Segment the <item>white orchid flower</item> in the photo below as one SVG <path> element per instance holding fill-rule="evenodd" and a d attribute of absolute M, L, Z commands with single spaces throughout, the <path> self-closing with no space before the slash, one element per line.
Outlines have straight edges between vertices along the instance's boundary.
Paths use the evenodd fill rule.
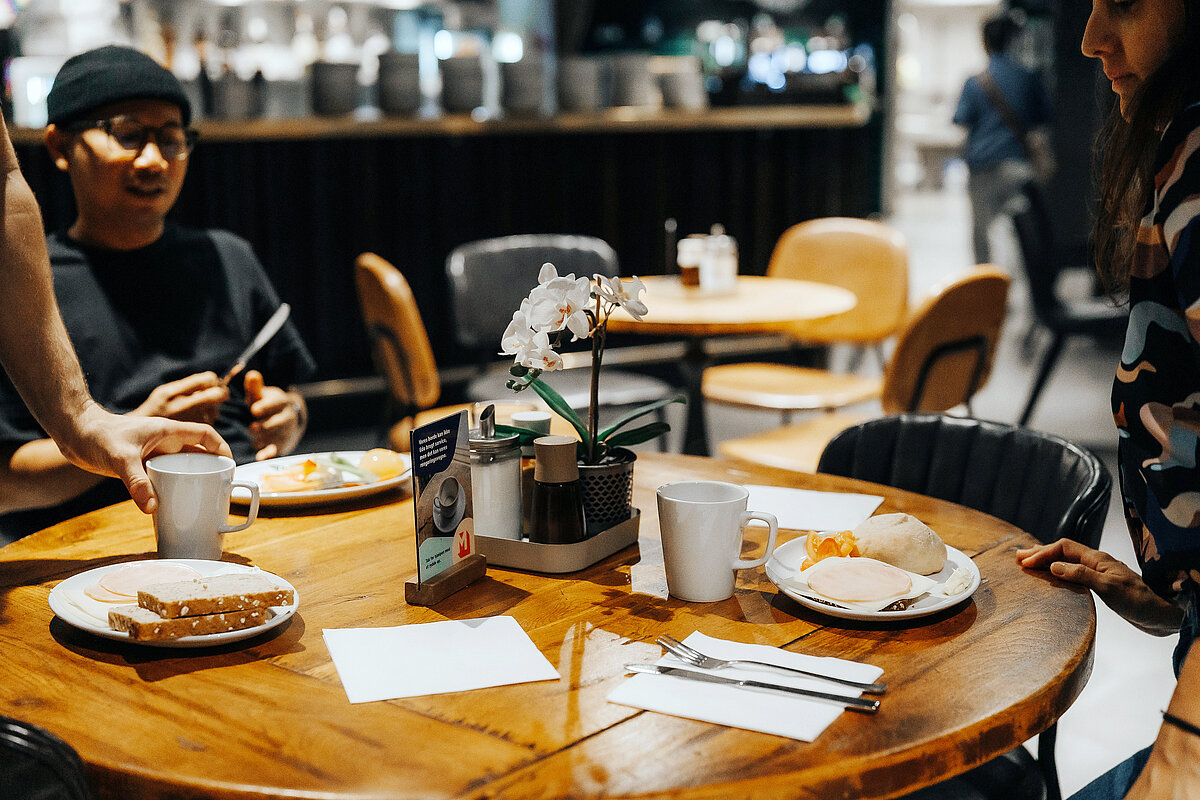
<path fill-rule="evenodd" d="M 564 363 L 560 355 L 554 351 L 549 342 L 549 334 L 543 331 L 536 332 L 516 354 L 516 361 L 523 366 L 544 371 L 551 371 L 561 369 Z"/>
<path fill-rule="evenodd" d="M 540 283 L 531 292 L 528 298 L 528 307 L 523 301 L 522 306 L 525 310 L 531 328 L 538 331 L 555 332 L 568 329 L 575 340 L 588 337 L 592 332 L 591 325 L 586 312 L 590 299 L 590 281 L 586 278 L 575 279 L 573 275 L 559 278 L 553 264 L 545 263 L 539 275 Z"/>
<path fill-rule="evenodd" d="M 522 303 L 521 309 L 513 313 L 512 319 L 501 338 L 501 354 L 515 355 L 523 348 L 528 347 L 532 340 L 534 332 L 529 324 L 526 312 L 526 303 Z"/>
<path fill-rule="evenodd" d="M 623 279 L 619 277 L 610 278 L 603 276 L 597 276 L 598 282 L 597 291 L 601 298 L 622 308 L 638 321 L 642 320 L 644 315 L 648 312 L 648 308 L 639 296 L 645 289 L 643 282 L 638 278 Z"/>

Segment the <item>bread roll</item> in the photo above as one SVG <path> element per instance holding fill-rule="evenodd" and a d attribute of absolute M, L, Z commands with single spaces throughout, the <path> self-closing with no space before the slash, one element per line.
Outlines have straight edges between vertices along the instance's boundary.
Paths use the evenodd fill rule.
<path fill-rule="evenodd" d="M 890 513 L 870 517 L 854 529 L 853 533 L 861 555 L 891 564 L 902 569 L 922 575 L 928 575 L 939 572 L 943 568 L 946 558 L 946 546 L 937 534 L 913 516 L 905 513 Z"/>

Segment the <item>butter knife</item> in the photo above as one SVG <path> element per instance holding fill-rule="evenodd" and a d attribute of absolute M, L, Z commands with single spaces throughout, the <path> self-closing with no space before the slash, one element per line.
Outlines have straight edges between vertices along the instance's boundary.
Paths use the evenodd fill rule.
<path fill-rule="evenodd" d="M 221 384 L 227 386 L 232 379 L 244 369 L 249 361 L 282 327 L 290 315 L 290 305 L 284 302 L 273 314 L 248 346 L 238 357 L 234 364 L 222 379 Z"/>
<path fill-rule="evenodd" d="M 768 682 L 719 676 L 708 673 L 676 667 L 650 664 L 629 664 L 625 666 L 627 672 L 667 675 L 697 681 L 756 688 L 785 692 L 841 704 L 848 709 L 869 713 L 878 711 L 880 700 L 849 696 L 787 686 Z"/>

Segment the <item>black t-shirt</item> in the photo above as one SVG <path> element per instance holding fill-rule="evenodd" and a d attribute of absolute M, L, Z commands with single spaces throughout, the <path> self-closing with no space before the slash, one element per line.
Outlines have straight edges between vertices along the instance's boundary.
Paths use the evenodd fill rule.
<path fill-rule="evenodd" d="M 55 292 L 60 310 L 94 398 L 114 413 L 127 413 L 143 403 L 155 387 L 208 369 L 222 376 L 281 302 L 248 242 L 228 232 L 190 229 L 169 223 L 161 238 L 147 247 L 131 251 L 115 251 L 85 246 L 60 233 L 48 237 Z M 285 387 L 312 378 L 316 365 L 290 320 L 247 365 L 262 372 L 266 384 Z M 214 427 L 225 438 L 239 464 L 253 460 L 254 453 L 248 428 L 253 420 L 246 402 L 241 378 L 230 383 L 231 397 L 222 407 Z M 0 444 L 22 443 L 46 437 L 5 375 L 0 377 Z M 101 487 L 58 509 L 0 516 L 0 531 L 8 532 L 19 516 L 30 519 L 20 526 L 28 532 L 92 508 L 129 497 L 118 483 L 115 487 Z"/>

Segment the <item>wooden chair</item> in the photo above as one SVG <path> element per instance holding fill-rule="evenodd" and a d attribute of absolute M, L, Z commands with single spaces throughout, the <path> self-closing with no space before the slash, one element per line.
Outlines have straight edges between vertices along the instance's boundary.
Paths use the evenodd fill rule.
<path fill-rule="evenodd" d="M 436 363 L 425 326 L 408 282 L 397 268 L 375 253 L 362 253 L 356 260 L 355 277 L 359 301 L 377 369 L 385 379 L 388 387 L 388 400 L 380 433 L 380 441 L 395 450 L 406 453 L 409 449 L 409 432 L 415 427 L 454 413 L 473 409 L 472 403 L 435 407 L 441 397 L 441 385 Z M 502 422 L 511 416 L 512 411 L 527 408 L 530 404 L 514 396 L 513 401 L 497 407 L 497 420 Z M 560 416 L 552 415 L 552 432 L 574 436 L 574 430 Z"/>
<path fill-rule="evenodd" d="M 818 472 L 870 481 L 962 504 L 1012 523 L 1046 544 L 1067 537 L 1093 548 L 1098 548 L 1113 487 L 1112 477 L 1102 461 L 1088 450 L 1054 435 L 1014 425 L 932 414 L 905 414 L 872 420 L 849 428 L 831 440 L 819 459 Z M 903 800 L 932 800 L 937 797 L 1014 799 L 1045 796 L 1057 800 L 1061 797 L 1054 754 L 1057 726 L 1053 724 L 1038 737 L 1038 757 L 1036 763 L 1023 747 L 946 782 L 908 796 Z"/>
<path fill-rule="evenodd" d="M 1062 266 L 1057 261 L 1049 207 L 1037 182 L 1030 182 L 1023 190 L 1023 196 L 1015 206 L 1012 218 L 1025 275 L 1029 286 L 1031 305 L 1038 324 L 1051 332 L 1051 342 L 1041 358 L 1029 395 L 1019 420 L 1023 426 L 1027 423 L 1066 343 L 1072 337 L 1082 337 L 1118 346 L 1125 332 L 1128 310 L 1091 297 L 1068 303 L 1057 294 L 1056 285 Z"/>
<path fill-rule="evenodd" d="M 844 287 L 855 293 L 858 303 L 849 312 L 815 323 L 805 323 L 796 338 L 806 345 L 849 344 L 859 349 L 851 365 L 856 367 L 863 348 L 875 352 L 881 368 L 884 363 L 883 346 L 903 325 L 908 303 L 907 245 L 901 233 L 884 223 L 854 218 L 821 218 L 793 225 L 778 240 L 768 266 L 768 276 L 808 280 Z M 702 393 L 708 402 L 778 410 L 786 424 L 795 412 L 839 408 L 877 398 L 880 384 L 877 377 L 776 363 L 743 363 L 713 366 L 704 371 Z"/>
<path fill-rule="evenodd" d="M 913 312 L 898 337 L 897 344 L 876 391 L 885 414 L 913 411 L 945 411 L 964 404 L 969 412 L 970 399 L 984 385 L 990 373 L 1003 324 L 1010 281 L 1008 274 L 990 265 L 982 265 L 931 290 L 926 299 Z M 826 443 L 839 432 L 871 415 L 839 413 L 818 414 L 806 420 L 774 430 L 719 443 L 718 449 L 723 456 L 799 471 L 812 472 Z"/>

